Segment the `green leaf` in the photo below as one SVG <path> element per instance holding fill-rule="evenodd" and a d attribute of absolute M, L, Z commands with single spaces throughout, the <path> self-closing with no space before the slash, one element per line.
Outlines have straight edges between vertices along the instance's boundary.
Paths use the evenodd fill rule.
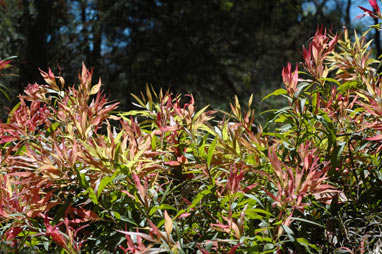
<path fill-rule="evenodd" d="M 203 194 L 199 193 L 196 197 L 192 202 L 192 204 L 186 209 L 189 211 L 193 208 L 201 201 L 204 196 Z"/>
<path fill-rule="evenodd" d="M 208 158 L 207 157 L 207 153 L 205 151 L 206 142 L 208 135 L 207 133 L 203 138 L 203 141 L 201 145 L 199 146 L 198 151 L 198 155 L 204 159 Z"/>
<path fill-rule="evenodd" d="M 245 196 L 252 200 L 255 200 L 261 207 L 265 208 L 264 204 L 261 202 L 259 198 L 252 194 L 244 194 Z"/>
<path fill-rule="evenodd" d="M 317 251 L 319 251 L 319 249 L 316 245 L 309 243 L 309 241 L 307 239 L 303 238 L 296 238 L 297 242 L 306 248 L 306 250 L 310 252 L 310 248 L 312 248 Z"/>
<path fill-rule="evenodd" d="M 264 245 L 264 251 L 271 251 L 272 253 L 275 247 L 272 243 L 268 243 Z M 269 253 L 271 252 L 267 252 Z"/>
<path fill-rule="evenodd" d="M 352 254 L 353 252 L 351 250 L 345 249 L 336 249 L 335 252 L 335 254 Z"/>
<path fill-rule="evenodd" d="M 294 233 L 287 225 L 281 225 L 284 230 L 287 234 L 288 238 L 292 241 L 290 242 L 295 242 Z"/>
<path fill-rule="evenodd" d="M 153 215 L 157 210 L 166 210 L 164 209 L 177 211 L 179 210 L 174 207 L 170 205 L 166 204 L 163 204 L 159 206 L 156 206 L 150 209 L 149 214 L 149 216 Z"/>
<path fill-rule="evenodd" d="M 145 103 L 142 102 L 142 100 L 140 100 L 140 98 L 134 94 L 131 93 L 130 95 L 140 104 L 136 106 L 140 106 L 144 108 L 145 108 Z"/>
<path fill-rule="evenodd" d="M 121 215 L 120 218 L 121 221 L 123 221 L 131 223 L 133 225 L 138 226 L 134 221 L 123 215 Z"/>
<path fill-rule="evenodd" d="M 256 211 L 250 210 L 245 210 L 245 214 L 251 219 L 260 220 L 262 220 L 264 217 L 255 212 Z"/>
<path fill-rule="evenodd" d="M 102 84 L 100 83 L 95 85 L 91 88 L 90 95 L 92 95 L 97 94 L 99 91 Z"/>
<path fill-rule="evenodd" d="M 126 116 L 134 116 L 139 115 L 146 116 L 148 117 L 152 115 L 149 112 L 141 110 L 132 110 L 127 112 L 121 113 L 118 115 L 122 117 L 125 119 L 130 119 L 125 117 Z"/>
<path fill-rule="evenodd" d="M 210 106 L 208 105 L 206 106 L 200 110 L 194 115 L 193 119 L 198 119 L 198 117 Z"/>
<path fill-rule="evenodd" d="M 318 99 L 317 93 L 313 93 L 312 98 L 312 103 L 313 113 L 314 111 L 317 107 Z"/>
<path fill-rule="evenodd" d="M 359 82 L 355 81 L 349 81 L 339 86 L 340 87 L 336 90 L 341 93 L 342 93 L 350 89 L 357 88 L 357 87 L 359 84 Z"/>
<path fill-rule="evenodd" d="M 338 150 L 337 152 L 336 161 L 340 161 L 342 157 L 343 150 L 344 150 L 347 144 L 347 142 L 338 142 Z"/>
<path fill-rule="evenodd" d="M 2 84 L 0 84 L 2 88 L 0 88 L 0 91 L 8 101 L 9 102 L 11 102 L 11 100 L 7 92 L 6 91 L 7 88 Z"/>
<path fill-rule="evenodd" d="M 273 215 L 269 212 L 259 208 L 255 208 L 253 209 L 249 209 L 244 211 L 247 213 L 247 211 L 255 213 L 260 213 L 271 216 Z"/>
<path fill-rule="evenodd" d="M 331 78 L 324 78 L 320 80 L 331 82 L 337 84 L 339 86 L 341 86 L 341 84 L 339 83 L 340 82 L 335 79 Z"/>
<path fill-rule="evenodd" d="M 116 170 L 112 176 L 107 176 L 103 178 L 100 182 L 99 186 L 98 187 L 97 193 L 97 197 L 99 197 L 103 190 L 109 183 L 113 181 L 117 174 L 117 172 Z"/>
<path fill-rule="evenodd" d="M 210 146 L 208 150 L 207 163 L 208 168 L 210 168 L 211 161 L 216 147 L 217 141 L 217 137 L 215 137 L 215 138 Z"/>
<path fill-rule="evenodd" d="M 277 123 L 282 123 L 289 119 L 289 117 L 288 119 L 285 115 L 282 114 L 278 115 L 278 116 L 275 120 L 274 122 Z"/>
<path fill-rule="evenodd" d="M 7 120 L 7 123 L 9 123 L 9 121 L 13 114 L 20 106 L 21 105 L 20 102 L 16 104 L 12 109 L 8 115 L 9 116 Z"/>
<path fill-rule="evenodd" d="M 326 228 L 326 227 L 320 224 L 313 221 L 308 220 L 303 218 L 295 217 L 291 217 L 292 220 L 295 220 L 304 222 L 314 225 L 324 228 Z"/>
<path fill-rule="evenodd" d="M 250 108 L 252 104 L 253 100 L 253 94 L 251 94 L 251 95 L 248 102 L 248 108 Z"/>
<path fill-rule="evenodd" d="M 300 94 L 304 89 L 305 88 L 313 84 L 306 82 L 301 82 L 297 87 L 296 91 L 293 96 L 296 98 L 298 98 Z"/>
<path fill-rule="evenodd" d="M 216 132 L 206 125 L 202 125 L 200 128 L 200 129 L 205 131 L 214 136 L 218 135 L 217 134 Z"/>
<path fill-rule="evenodd" d="M 53 125 L 52 123 L 45 134 L 45 137 L 47 137 L 51 135 L 60 125 L 60 123 L 58 122 L 54 122 Z"/>
<path fill-rule="evenodd" d="M 115 211 L 111 211 L 111 213 L 118 221 L 121 217 L 120 213 L 119 213 Z"/>
<path fill-rule="evenodd" d="M 6 216 L 10 217 L 25 217 L 25 214 L 21 213 L 14 213 Z"/>
<path fill-rule="evenodd" d="M 277 96 L 287 94 L 287 91 L 285 89 L 281 88 L 279 89 L 278 89 L 271 93 L 265 96 L 261 101 L 261 102 L 265 100 L 271 96 Z"/>
<path fill-rule="evenodd" d="M 146 93 L 148 100 L 148 105 L 149 103 L 148 110 L 152 111 L 152 106 L 153 102 L 152 97 L 150 90 L 150 89 L 147 83 L 146 84 Z"/>
<path fill-rule="evenodd" d="M 308 240 L 307 240 L 304 238 L 296 238 L 297 242 L 299 242 L 299 243 L 304 245 L 309 244 Z"/>
<path fill-rule="evenodd" d="M 96 195 L 94 191 L 91 187 L 88 187 L 87 191 L 89 195 L 90 200 L 95 204 L 98 205 L 98 200 Z"/>
<path fill-rule="evenodd" d="M 85 188 L 88 188 L 89 186 L 89 184 L 86 178 L 86 175 L 80 172 L 80 171 L 76 166 L 77 173 L 77 177 L 81 186 Z"/>
<path fill-rule="evenodd" d="M 43 245 L 45 250 L 48 251 L 50 243 L 49 241 L 43 241 Z"/>
<path fill-rule="evenodd" d="M 228 135 L 228 121 L 226 121 L 225 120 L 224 125 L 221 131 L 221 135 L 223 139 L 223 141 L 227 142 L 225 141 L 227 141 L 229 136 Z"/>

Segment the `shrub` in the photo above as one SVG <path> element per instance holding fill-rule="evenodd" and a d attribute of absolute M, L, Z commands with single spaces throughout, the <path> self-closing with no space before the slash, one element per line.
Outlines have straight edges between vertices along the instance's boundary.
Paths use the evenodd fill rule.
<path fill-rule="evenodd" d="M 382 148 L 381 121 L 382 114 L 380 78 L 375 66 L 380 62 L 370 57 L 369 45 L 364 34 L 352 43 L 345 29 L 344 35 L 329 35 L 322 27 L 316 33 L 307 49 L 303 49 L 302 72 L 288 64 L 281 73 L 286 88 L 277 90 L 266 97 L 284 96 L 290 105 L 274 111 L 271 120 L 263 127 L 256 125 L 251 96 L 247 110 L 242 109 L 237 96 L 231 106 L 231 112 L 223 112 L 222 120 L 214 120 L 218 113 L 205 107 L 197 109 L 192 95 L 175 95 L 168 91 L 155 91 L 149 87 L 139 95 L 133 95 L 138 109 L 127 112 L 116 112 L 118 103 L 110 102 L 101 91 L 101 80 L 92 86 L 92 73 L 84 65 L 79 76 L 79 85 L 66 88 L 63 77 L 42 71 L 46 85 L 32 84 L 27 87 L 19 102 L 9 114 L 7 123 L 0 123 L 1 160 L 0 203 L 0 249 L 8 253 L 229 253 L 334 253 L 361 253 L 377 251 L 381 244 L 380 238 L 382 178 L 380 152 Z"/>

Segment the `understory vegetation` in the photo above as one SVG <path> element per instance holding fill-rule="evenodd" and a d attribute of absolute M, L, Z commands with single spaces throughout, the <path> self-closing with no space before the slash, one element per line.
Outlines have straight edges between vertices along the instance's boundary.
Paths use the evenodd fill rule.
<path fill-rule="evenodd" d="M 287 107 L 268 111 L 270 118 L 264 126 L 257 125 L 251 97 L 246 105 L 240 105 L 238 97 L 230 104 L 231 112 L 214 111 L 208 107 L 198 108 L 191 94 L 183 96 L 166 91 L 156 91 L 149 86 L 139 94 L 134 95 L 136 110 L 125 112 L 118 111 L 118 102 L 110 101 L 102 91 L 102 81 L 92 82 L 92 72 L 83 65 L 78 86 L 68 86 L 60 75 L 56 75 L 50 70 L 41 72 L 46 84 L 30 84 L 19 98 L 19 103 L 10 111 L 6 122 L 0 124 L 1 162 L 0 175 L 0 253 L 228 253 L 377 253 L 381 251 L 382 193 L 382 93 L 381 80 L 378 70 L 380 61 L 372 57 L 366 33 L 351 40 L 346 29 L 340 36 L 319 28 L 307 48 L 303 48 L 303 62 L 294 67 L 289 62 L 281 73 L 285 86 L 266 96 L 263 100 L 270 100 L 277 96 L 283 97 L 288 103 Z M 366 13 L 380 17 L 379 9 L 373 6 L 374 10 Z"/>

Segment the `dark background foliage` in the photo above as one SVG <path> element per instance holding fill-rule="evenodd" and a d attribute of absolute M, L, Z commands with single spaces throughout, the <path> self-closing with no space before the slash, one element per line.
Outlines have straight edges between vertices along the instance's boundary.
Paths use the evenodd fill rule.
<path fill-rule="evenodd" d="M 17 96 L 28 83 L 42 82 L 38 68 L 45 70 L 50 66 L 55 73 L 61 71 L 69 84 L 76 83 L 81 61 L 94 68 L 95 77 L 101 77 L 109 97 L 120 102 L 123 109 L 128 108 L 130 104 L 129 93 L 135 93 L 143 89 L 146 83 L 152 84 L 155 88 L 167 88 L 180 93 L 193 93 L 198 101 L 199 105 L 211 104 L 215 107 L 224 108 L 235 93 L 244 101 L 254 92 L 257 104 L 263 95 L 281 84 L 280 71 L 287 61 L 295 62 L 300 60 L 301 45 L 306 44 L 306 40 L 321 24 L 336 31 L 341 31 L 343 25 L 351 27 L 350 8 L 361 1 L 341 0 L 230 0 L 191 1 L 187 0 L 119 0 L 115 1 L 95 0 L 2 0 L 0 4 L 0 59 L 15 55 L 19 57 L 13 62 L 12 77 L 6 81 L 12 94 Z"/>

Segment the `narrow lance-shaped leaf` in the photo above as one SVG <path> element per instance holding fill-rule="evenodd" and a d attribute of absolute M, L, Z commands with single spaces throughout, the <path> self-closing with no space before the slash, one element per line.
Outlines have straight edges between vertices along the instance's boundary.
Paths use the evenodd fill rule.
<path fill-rule="evenodd" d="M 99 186 L 98 187 L 97 193 L 97 197 L 99 197 L 103 190 L 108 184 L 112 182 L 117 175 L 118 171 L 115 171 L 113 175 L 111 176 L 107 176 L 103 178 L 100 182 Z"/>
<path fill-rule="evenodd" d="M 165 229 L 167 236 L 168 241 L 170 238 L 171 233 L 173 229 L 173 223 L 167 212 L 167 211 L 164 212 L 165 220 Z"/>
<path fill-rule="evenodd" d="M 215 150 L 217 142 L 217 137 L 215 137 L 215 138 L 211 144 L 208 150 L 207 163 L 208 168 L 212 167 L 211 166 L 211 163 Z"/>

